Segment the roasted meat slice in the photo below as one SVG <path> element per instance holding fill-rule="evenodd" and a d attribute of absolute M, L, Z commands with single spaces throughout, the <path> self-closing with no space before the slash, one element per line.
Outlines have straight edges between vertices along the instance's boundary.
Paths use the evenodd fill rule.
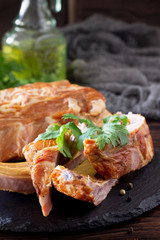
<path fill-rule="evenodd" d="M 123 147 L 119 146 L 115 148 L 110 145 L 106 144 L 104 148 L 100 151 L 95 141 L 90 139 L 85 139 L 84 144 L 84 151 L 85 157 L 89 159 L 93 166 L 100 175 L 107 179 L 113 178 L 116 179 L 120 178 L 121 176 L 137 169 L 139 169 L 148 164 L 151 160 L 154 154 L 152 139 L 149 130 L 148 126 L 145 119 L 142 115 L 129 113 L 127 116 L 130 122 L 127 126 L 129 133 L 129 140 L 128 144 Z"/>
<path fill-rule="evenodd" d="M 52 208 L 51 191 L 51 174 L 58 163 L 65 164 L 72 167 L 72 168 L 83 161 L 84 161 L 84 157 L 83 152 L 81 152 L 75 153 L 75 159 L 69 161 L 69 159 L 65 158 L 59 153 L 56 142 L 55 140 L 40 140 L 36 142 L 32 142 L 24 147 L 23 149 L 23 153 L 25 157 L 30 168 L 31 178 L 39 200 L 42 210 L 44 216 L 48 215 Z M 71 143 L 71 139 L 67 137 L 67 141 Z M 7 164 L 5 163 L 0 163 L 3 164 Z"/>
<path fill-rule="evenodd" d="M 149 131 L 149 129 L 143 116 L 136 114 L 129 113 L 127 116 L 129 120 L 129 124 L 127 126 L 129 133 L 129 142 L 123 147 L 119 145 L 115 148 L 110 144 L 106 144 L 102 150 L 99 150 L 95 140 L 91 139 L 84 139 L 84 149 L 79 152 L 75 147 L 75 138 L 70 133 L 66 132 L 65 139 L 71 151 L 71 155 L 74 155 L 74 159 L 67 158 L 59 154 L 56 140 L 42 140 L 35 142 L 33 142 L 24 147 L 23 153 L 30 167 L 32 180 L 40 202 L 44 216 L 48 215 L 52 207 L 50 192 L 52 182 L 55 188 L 59 191 L 78 200 L 93 202 L 96 206 L 105 199 L 111 189 L 117 182 L 121 176 L 129 172 L 140 168 L 146 165 L 152 158 L 154 154 L 152 140 Z M 87 127 L 80 124 L 82 132 Z"/>
<path fill-rule="evenodd" d="M 51 193 L 51 174 L 58 162 L 59 154 L 55 140 L 43 140 L 45 141 L 41 141 L 33 142 L 24 147 L 23 152 L 26 159 L 28 163 L 30 168 L 31 176 L 34 188 L 35 188 L 42 210 L 44 216 L 48 215 L 52 208 Z"/>
<path fill-rule="evenodd" d="M 41 82 L 27 85 L 15 88 L 12 88 L 0 91 L 0 136 L 3 141 L 1 141 L 0 154 L 0 161 L 3 162 L 13 158 L 23 159 L 22 149 L 24 146 L 34 140 L 38 135 L 46 130 L 47 126 L 55 122 L 63 122 L 61 118 L 63 114 L 70 112 L 76 114 L 81 117 L 87 117 L 94 121 L 97 125 L 102 122 L 102 118 L 110 113 L 105 108 L 105 99 L 103 95 L 94 89 L 88 87 L 84 87 L 69 83 L 68 80 L 50 83 L 43 83 Z"/>
<path fill-rule="evenodd" d="M 89 162 L 88 160 L 84 160 L 83 162 L 72 170 L 70 170 L 67 168 L 63 166 L 58 165 L 54 170 L 51 176 L 54 187 L 60 192 L 61 192 L 69 196 L 79 200 L 92 202 L 96 205 L 100 204 L 106 197 L 110 191 L 112 187 L 116 184 L 117 180 L 115 179 L 104 180 L 96 175 L 96 171 L 95 170 Z"/>

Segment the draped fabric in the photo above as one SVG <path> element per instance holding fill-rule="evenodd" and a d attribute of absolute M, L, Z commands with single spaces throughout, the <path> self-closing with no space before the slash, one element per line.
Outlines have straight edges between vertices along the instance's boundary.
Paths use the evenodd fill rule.
<path fill-rule="evenodd" d="M 118 20 L 114 20 L 100 15 L 93 15 L 93 16 L 84 21 L 77 24 L 70 25 L 62 29 L 67 40 L 68 50 L 68 79 L 75 83 L 86 86 L 90 86 L 100 91 L 106 98 L 106 103 L 107 109 L 114 113 L 114 112 L 121 111 L 125 113 L 129 112 L 140 113 L 149 118 L 160 120 L 160 28 L 158 28 L 140 23 L 129 24 Z"/>

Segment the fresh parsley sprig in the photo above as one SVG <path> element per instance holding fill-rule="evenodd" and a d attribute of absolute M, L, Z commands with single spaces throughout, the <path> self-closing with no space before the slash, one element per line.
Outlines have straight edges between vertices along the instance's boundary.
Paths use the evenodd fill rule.
<path fill-rule="evenodd" d="M 83 143 L 85 139 L 90 138 L 101 131 L 101 128 L 95 125 L 91 120 L 87 119 L 84 119 L 78 118 L 76 115 L 68 113 L 63 116 L 63 119 L 71 119 L 78 120 L 80 124 L 81 123 L 85 123 L 86 127 L 87 127 L 84 133 L 81 134 L 77 140 L 77 147 L 80 152 L 83 147 L 84 147 Z"/>
<path fill-rule="evenodd" d="M 58 146 L 58 149 L 65 157 L 72 158 L 70 150 L 66 140 L 65 139 L 65 134 L 68 133 L 69 135 L 73 134 L 77 140 L 78 140 L 81 135 L 82 135 L 81 131 L 76 125 L 74 122 L 70 122 L 66 124 L 61 126 L 58 124 L 51 125 L 45 130 L 47 131 L 43 133 L 38 136 L 35 140 L 35 141 L 42 140 L 52 139 L 56 139 L 56 142 Z"/>
<path fill-rule="evenodd" d="M 85 123 L 86 127 L 85 131 L 82 133 L 81 131 L 74 122 L 70 122 L 61 126 L 58 124 L 51 125 L 47 128 L 45 133 L 43 133 L 38 136 L 35 141 L 49 139 L 56 139 L 56 142 L 59 150 L 65 157 L 72 158 L 71 152 L 69 147 L 65 138 L 66 132 L 70 135 L 72 135 L 73 134 L 76 140 L 77 145 L 77 149 L 80 151 L 83 149 L 84 145 L 83 143 L 85 139 L 89 138 L 91 139 L 95 139 L 98 146 L 101 151 L 104 148 L 105 144 L 112 144 L 114 148 L 118 145 L 119 145 L 123 146 L 127 144 L 128 140 L 128 137 L 129 133 L 126 127 L 128 123 L 128 119 L 125 115 L 121 115 L 115 114 L 111 116 L 109 116 L 103 119 L 103 127 L 99 127 L 94 124 L 91 120 L 78 118 L 76 115 L 67 113 L 62 117 L 65 119 L 69 119 L 78 120 L 80 124 L 81 123 Z"/>
<path fill-rule="evenodd" d="M 126 127 L 128 123 L 128 119 L 125 115 L 121 115 L 115 114 L 107 117 L 103 119 L 103 126 L 102 128 L 95 125 L 91 120 L 87 119 L 81 119 L 76 116 L 77 115 L 71 114 L 66 114 L 62 117 L 65 119 L 76 119 L 81 123 L 85 123 L 87 127 L 86 131 L 79 137 L 77 146 L 80 151 L 83 147 L 83 143 L 84 139 L 88 138 L 92 139 L 96 139 L 96 142 L 100 150 L 104 149 L 105 144 L 112 144 L 114 148 L 115 147 L 119 144 L 122 146 L 126 145 L 128 141 L 128 135 L 129 133 Z"/>

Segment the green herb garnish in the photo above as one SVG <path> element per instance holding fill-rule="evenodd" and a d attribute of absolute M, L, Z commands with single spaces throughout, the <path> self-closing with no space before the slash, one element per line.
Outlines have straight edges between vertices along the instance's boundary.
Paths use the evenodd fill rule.
<path fill-rule="evenodd" d="M 128 124 L 128 119 L 125 115 L 121 115 L 115 114 L 111 116 L 109 116 L 103 119 L 103 126 L 102 128 L 95 125 L 91 120 L 85 119 L 81 119 L 76 116 L 73 114 L 65 114 L 63 118 L 66 119 L 76 119 L 81 123 L 85 123 L 87 127 L 85 132 L 79 137 L 78 142 L 78 150 L 81 150 L 83 147 L 83 143 L 84 139 L 88 138 L 92 139 L 96 139 L 96 142 L 99 147 L 100 150 L 102 150 L 106 143 L 109 144 L 111 143 L 115 148 L 119 143 L 122 146 L 126 145 L 128 141 L 128 136 L 126 135 L 130 134 L 126 128 L 127 122 Z"/>
<path fill-rule="evenodd" d="M 58 124 L 51 125 L 47 128 L 45 133 L 40 134 L 35 140 L 36 141 L 41 140 L 52 139 L 56 139 L 56 142 L 58 146 L 58 149 L 65 157 L 72 158 L 70 150 L 68 145 L 65 139 L 65 135 L 67 132 L 70 136 L 71 135 L 73 134 L 78 140 L 81 135 L 82 134 L 80 130 L 76 125 L 74 122 L 70 122 L 66 124 L 61 126 Z"/>
<path fill-rule="evenodd" d="M 122 146 L 126 145 L 128 141 L 128 137 L 129 133 L 126 127 L 128 123 L 128 119 L 125 115 L 121 115 L 115 114 L 111 116 L 109 116 L 103 119 L 103 127 L 99 127 L 94 124 L 91 120 L 87 119 L 81 119 L 76 116 L 76 115 L 67 113 L 62 117 L 65 119 L 71 119 L 78 120 L 80 124 L 81 123 L 85 123 L 86 127 L 85 131 L 82 133 L 81 131 L 74 122 L 70 122 L 66 124 L 61 126 L 58 124 L 51 125 L 47 128 L 45 133 L 40 134 L 35 140 L 36 141 L 41 140 L 52 139 L 56 139 L 56 142 L 58 146 L 58 149 L 65 157 L 72 158 L 70 150 L 68 145 L 65 139 L 65 134 L 67 133 L 70 135 L 74 135 L 76 140 L 77 145 L 77 149 L 80 151 L 83 149 L 84 145 L 83 143 L 86 138 L 93 139 L 95 139 L 98 146 L 101 151 L 104 148 L 105 144 L 112 144 L 114 148 L 118 145 Z"/>

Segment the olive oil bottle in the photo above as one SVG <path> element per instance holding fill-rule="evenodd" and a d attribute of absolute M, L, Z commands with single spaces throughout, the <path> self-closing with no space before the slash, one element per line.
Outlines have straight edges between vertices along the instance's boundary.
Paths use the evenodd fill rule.
<path fill-rule="evenodd" d="M 66 43 L 65 39 L 63 35 L 56 27 L 56 20 L 52 17 L 46 0 L 23 0 L 20 9 L 18 18 L 15 20 L 13 29 L 9 32 L 4 35 L 2 42 L 2 50 L 4 57 L 8 60 L 14 60 L 19 63 L 21 63 L 23 67 L 21 73 L 14 73 L 16 77 L 20 82 L 24 79 L 28 80 L 28 82 L 37 81 L 48 81 L 61 80 L 66 78 Z"/>

